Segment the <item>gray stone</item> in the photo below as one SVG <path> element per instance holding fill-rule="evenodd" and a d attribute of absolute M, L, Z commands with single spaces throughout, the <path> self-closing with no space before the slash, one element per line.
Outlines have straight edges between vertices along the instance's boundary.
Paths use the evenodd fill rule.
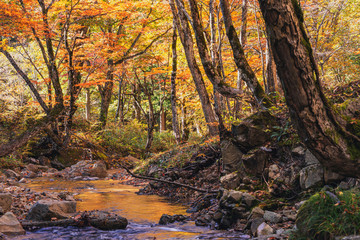
<path fill-rule="evenodd" d="M 260 148 L 253 150 L 248 153 L 245 155 L 243 155 L 242 159 L 245 169 L 246 173 L 256 176 L 260 177 L 263 175 L 264 169 L 268 161 L 270 156 L 268 152 L 265 151 Z"/>
<path fill-rule="evenodd" d="M 263 218 L 264 214 L 264 209 L 263 211 L 260 207 L 256 207 L 252 209 L 250 219 Z"/>
<path fill-rule="evenodd" d="M 4 172 L 4 173 L 7 178 L 16 179 L 20 179 L 20 175 L 14 171 L 10 169 L 6 169 Z"/>
<path fill-rule="evenodd" d="M 27 216 L 26 217 L 27 220 L 40 221 L 48 221 L 52 219 L 52 218 L 61 219 L 69 218 L 70 216 L 76 212 L 76 201 L 68 201 L 48 200 L 40 200 L 32 206 Z"/>
<path fill-rule="evenodd" d="M 297 146 L 299 147 L 294 147 L 296 148 L 292 149 L 292 154 L 296 156 L 303 156 L 305 153 L 306 149 L 301 146 Z"/>
<path fill-rule="evenodd" d="M 0 193 L 0 206 L 3 210 L 3 212 L 7 212 L 10 211 L 12 203 L 13 202 L 12 195 L 8 193 Z"/>
<path fill-rule="evenodd" d="M 255 218 L 257 219 L 253 219 L 251 222 L 250 229 L 253 236 L 256 236 L 256 233 L 259 226 L 263 223 L 264 223 L 265 220 L 262 218 Z"/>
<path fill-rule="evenodd" d="M 237 203 L 241 201 L 243 196 L 243 192 L 231 190 L 230 192 L 229 190 L 228 199 L 227 197 L 228 201 L 227 199 L 228 202 Z"/>
<path fill-rule="evenodd" d="M 328 168 L 324 168 L 324 180 L 325 184 L 331 183 L 333 182 L 337 182 L 343 180 L 345 177 L 339 174 L 327 169 Z"/>
<path fill-rule="evenodd" d="M 221 150 L 224 167 L 225 172 L 229 173 L 231 172 L 238 171 L 239 173 L 243 173 L 242 158 L 243 153 L 241 151 L 232 141 L 228 139 L 225 139 L 221 141 Z"/>
<path fill-rule="evenodd" d="M 72 165 L 68 172 L 70 178 L 73 178 L 81 176 L 84 177 L 88 176 L 89 177 L 94 177 L 103 178 L 107 176 L 106 167 L 106 166 L 103 161 L 102 161 L 83 160 L 74 165 Z"/>
<path fill-rule="evenodd" d="M 308 189 L 317 186 L 321 185 L 323 182 L 323 167 L 319 164 L 314 164 L 303 168 L 300 172 L 300 185 L 302 189 Z"/>
<path fill-rule="evenodd" d="M 232 133 L 235 139 L 236 145 L 238 145 L 245 150 L 250 150 L 265 144 L 269 139 L 270 139 L 268 134 L 260 127 L 255 126 L 247 122 L 244 122 L 236 126 L 234 124 L 232 127 Z"/>
<path fill-rule="evenodd" d="M 4 234 L 12 236 L 17 235 L 21 235 L 25 234 L 25 231 L 16 217 L 12 212 L 7 212 L 1 217 L 0 218 L 0 232 Z"/>
<path fill-rule="evenodd" d="M 279 223 L 281 220 L 281 215 L 271 211 L 267 211 L 267 209 L 264 213 L 263 218 L 267 221 L 271 223 Z"/>
<path fill-rule="evenodd" d="M 280 177 L 280 170 L 278 166 L 279 165 L 273 164 L 269 166 L 269 175 L 268 173 L 269 178 L 274 180 Z"/>
<path fill-rule="evenodd" d="M 258 226 L 256 233 L 257 231 L 257 236 L 261 236 L 273 234 L 274 230 L 267 224 L 264 222 L 262 223 Z"/>
<path fill-rule="evenodd" d="M 258 201 L 255 197 L 248 193 L 243 193 L 243 200 L 242 198 L 243 203 L 245 203 L 247 207 L 251 208 L 252 207 L 258 203 Z"/>
<path fill-rule="evenodd" d="M 234 173 L 230 173 L 221 177 L 220 180 L 222 187 L 226 188 L 227 189 L 234 189 L 238 187 L 241 181 L 241 180 L 237 173 L 233 172 Z"/>
<path fill-rule="evenodd" d="M 320 164 L 316 157 L 308 150 L 306 150 L 305 155 L 305 160 L 306 166 L 308 166 L 316 164 Z"/>

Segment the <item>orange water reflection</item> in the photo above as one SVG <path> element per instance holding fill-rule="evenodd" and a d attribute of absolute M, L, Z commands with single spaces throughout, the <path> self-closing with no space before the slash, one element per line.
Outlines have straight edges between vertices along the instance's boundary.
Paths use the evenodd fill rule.
<path fill-rule="evenodd" d="M 183 205 L 167 203 L 163 198 L 154 195 L 148 196 L 134 194 L 139 190 L 137 187 L 121 184 L 121 182 L 116 180 L 81 181 L 50 181 L 46 179 L 41 179 L 26 185 L 32 189 L 40 192 L 45 190 L 58 192 L 65 191 L 80 193 L 74 197 L 82 200 L 77 203 L 77 211 L 94 210 L 108 210 L 115 211 L 132 222 L 146 222 L 157 223 L 159 220 L 162 214 L 186 214 L 186 209 Z"/>

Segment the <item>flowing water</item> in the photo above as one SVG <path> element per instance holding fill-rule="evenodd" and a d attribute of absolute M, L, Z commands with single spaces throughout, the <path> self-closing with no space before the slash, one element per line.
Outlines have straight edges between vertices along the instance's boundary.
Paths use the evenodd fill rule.
<path fill-rule="evenodd" d="M 129 223 L 127 228 L 123 230 L 105 231 L 100 230 L 90 227 L 83 228 L 67 227 L 55 227 L 43 228 L 33 232 L 29 232 L 24 236 L 15 238 L 18 240 L 23 239 L 63 240 L 112 239 L 215 239 L 248 239 L 248 236 L 237 233 L 231 233 L 223 231 L 212 231 L 207 228 L 195 226 L 193 222 L 183 223 L 178 223 L 162 226 L 157 224 L 162 214 L 186 214 L 186 207 L 179 204 L 173 204 L 168 202 L 162 197 L 151 195 L 138 195 L 135 193 L 139 190 L 137 187 L 121 184 L 121 181 L 111 180 L 85 181 L 50 181 L 47 179 L 41 179 L 28 184 L 28 187 L 38 192 L 49 191 L 53 191 L 57 192 L 66 191 L 77 193 L 76 198 L 82 200 L 77 203 L 77 211 L 94 210 L 105 210 L 114 212 L 128 219 Z"/>

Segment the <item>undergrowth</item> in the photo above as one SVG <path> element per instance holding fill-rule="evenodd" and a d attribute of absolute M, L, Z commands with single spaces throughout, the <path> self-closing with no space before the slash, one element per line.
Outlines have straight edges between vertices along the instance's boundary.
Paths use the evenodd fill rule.
<path fill-rule="evenodd" d="M 317 240 L 326 239 L 333 239 L 337 236 L 342 236 L 355 235 L 360 233 L 360 194 L 359 189 L 354 189 L 352 190 L 342 191 L 338 190 L 333 193 L 332 192 L 323 190 L 310 197 L 310 199 L 301 207 L 297 216 L 296 224 L 298 229 L 290 239 L 319 239 Z"/>

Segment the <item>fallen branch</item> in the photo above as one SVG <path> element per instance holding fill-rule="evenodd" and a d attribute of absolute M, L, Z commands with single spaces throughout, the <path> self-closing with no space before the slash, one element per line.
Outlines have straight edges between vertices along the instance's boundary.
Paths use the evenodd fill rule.
<path fill-rule="evenodd" d="M 144 176 L 137 175 L 133 173 L 127 168 L 124 166 L 120 166 L 124 169 L 133 177 L 143 179 L 155 181 L 178 186 L 190 189 L 195 191 L 207 193 L 217 193 L 220 191 L 216 190 L 207 190 L 194 187 L 185 184 L 169 181 L 160 179 Z"/>

